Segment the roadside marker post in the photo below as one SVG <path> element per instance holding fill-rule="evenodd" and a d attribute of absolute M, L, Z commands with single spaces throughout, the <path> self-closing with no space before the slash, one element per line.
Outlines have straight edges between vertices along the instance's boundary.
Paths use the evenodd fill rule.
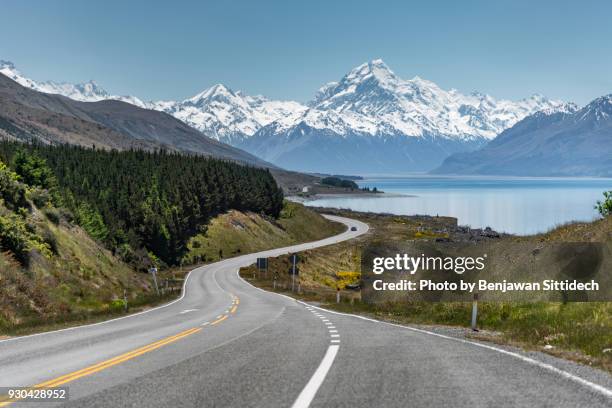
<path fill-rule="evenodd" d="M 337 288 L 336 303 L 338 303 L 339 305 L 340 301 L 340 287 L 338 286 Z"/>
<path fill-rule="evenodd" d="M 128 310 L 128 304 L 127 291 L 128 290 L 124 289 L 124 310 L 127 314 Z"/>
<path fill-rule="evenodd" d="M 477 319 L 478 299 L 478 293 L 475 293 L 473 299 L 472 309 L 471 324 L 471 329 L 474 331 L 478 331 L 477 324 Z"/>
<path fill-rule="evenodd" d="M 151 273 L 153 278 L 155 288 L 158 296 L 160 295 L 160 293 L 158 285 L 156 276 L 158 269 L 155 267 L 154 266 L 149 269 L 149 273 Z"/>
<path fill-rule="evenodd" d="M 292 267 L 291 271 L 292 279 L 292 285 L 291 289 L 293 293 L 295 290 L 295 277 L 298 272 L 296 266 L 296 265 L 298 258 L 297 254 L 292 254 L 291 257 Z"/>

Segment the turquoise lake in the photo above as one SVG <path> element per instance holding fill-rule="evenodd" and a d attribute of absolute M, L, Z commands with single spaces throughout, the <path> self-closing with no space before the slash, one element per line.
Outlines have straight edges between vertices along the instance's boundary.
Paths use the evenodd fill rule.
<path fill-rule="evenodd" d="M 379 196 L 344 196 L 320 198 L 306 203 L 311 206 L 345 208 L 361 211 L 380 212 L 407 215 L 419 214 L 452 216 L 458 218 L 459 225 L 467 225 L 477 228 L 489 226 L 497 231 L 523 235 L 544 232 L 558 225 L 572 221 L 590 221 L 599 217 L 594 207 L 595 203 L 603 197 L 602 192 L 612 189 L 612 179 L 560 178 L 519 178 L 414 176 L 399 178 L 372 178 L 358 181 L 360 187 L 375 187 L 385 192 Z"/>

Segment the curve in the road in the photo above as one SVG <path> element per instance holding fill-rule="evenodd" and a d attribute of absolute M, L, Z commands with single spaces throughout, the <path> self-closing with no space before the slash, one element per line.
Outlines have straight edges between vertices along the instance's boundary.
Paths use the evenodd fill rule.
<path fill-rule="evenodd" d="M 239 268 L 253 263 L 257 257 L 272 257 L 331 244 L 355 237 L 367 231 L 367 225 L 353 220 L 332 217 L 356 229 L 325 240 L 236 257 L 195 269 L 189 274 L 180 300 L 148 312 L 104 323 L 0 342 L 0 386 L 39 384 L 113 359 L 138 349 L 147 350 L 144 354 L 70 381 L 70 400 L 62 406 L 83 408 L 126 406 L 161 407 L 255 406 L 264 407 L 378 406 L 419 407 L 443 406 L 468 407 L 510 406 L 529 407 L 610 407 L 612 378 L 607 374 L 559 360 L 461 339 L 417 328 L 394 325 L 363 317 L 330 311 L 254 287 L 238 276 Z M 178 341 L 164 342 L 181 333 L 187 334 Z M 150 344 L 164 346 L 149 351 Z"/>

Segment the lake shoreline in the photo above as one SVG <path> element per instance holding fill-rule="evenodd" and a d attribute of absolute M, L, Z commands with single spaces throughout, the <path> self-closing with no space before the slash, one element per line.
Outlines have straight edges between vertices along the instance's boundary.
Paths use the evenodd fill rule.
<path fill-rule="evenodd" d="M 597 219 L 598 215 L 594 207 L 597 201 L 602 199 L 604 191 L 612 190 L 612 179 L 562 178 L 502 178 L 469 176 L 437 177 L 419 176 L 399 178 L 368 178 L 357 181 L 360 188 L 375 188 L 385 193 L 344 194 L 340 193 L 319 193 L 306 196 L 288 198 L 312 207 L 331 207 L 365 212 L 401 215 L 440 215 L 457 218 L 460 225 L 483 229 L 489 227 L 496 231 L 517 235 L 532 235 L 546 232 L 555 227 L 572 222 L 589 222 Z"/>

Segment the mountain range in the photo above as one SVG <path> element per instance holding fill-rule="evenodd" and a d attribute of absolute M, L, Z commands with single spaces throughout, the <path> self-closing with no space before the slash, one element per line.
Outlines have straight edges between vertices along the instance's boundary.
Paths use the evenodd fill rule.
<path fill-rule="evenodd" d="M 207 137 L 169 114 L 139 107 L 132 104 L 116 100 L 102 100 L 95 102 L 82 102 L 61 95 L 39 92 L 30 87 L 26 87 L 4 75 L 0 75 L 0 137 L 25 141 L 38 140 L 48 143 L 65 143 L 102 148 L 127 149 L 134 148 L 150 150 L 163 149 L 217 157 L 263 167 L 273 167 L 272 165 L 244 151 Z"/>
<path fill-rule="evenodd" d="M 527 117 L 511 128 L 506 130 L 482 148 L 476 151 L 451 155 L 432 173 L 439 174 L 475 174 L 525 176 L 589 176 L 612 177 L 612 94 L 596 99 L 581 109 L 574 105 L 567 105 L 565 109 L 556 111 L 544 110 Z"/>
<path fill-rule="evenodd" d="M 0 62 L 0 72 L 24 86 L 41 92 L 56 93 L 81 101 L 119 100 L 139 107 L 166 112 L 207 136 L 242 149 L 279 166 L 293 170 L 336 173 L 400 173 L 432 170 L 453 153 L 471 151 L 483 146 L 502 132 L 533 113 L 544 110 L 552 112 L 565 109 L 565 103 L 536 95 L 517 101 L 501 100 L 476 92 L 466 95 L 454 90 L 444 90 L 432 82 L 416 77 L 410 80 L 401 79 L 381 60 L 372 60 L 353 69 L 338 81 L 325 84 L 310 102 L 277 101 L 260 96 L 249 96 L 219 84 L 183 101 L 160 101 L 144 102 L 135 96 L 113 96 L 93 81 L 81 84 L 37 82 L 22 75 L 10 62 Z"/>

